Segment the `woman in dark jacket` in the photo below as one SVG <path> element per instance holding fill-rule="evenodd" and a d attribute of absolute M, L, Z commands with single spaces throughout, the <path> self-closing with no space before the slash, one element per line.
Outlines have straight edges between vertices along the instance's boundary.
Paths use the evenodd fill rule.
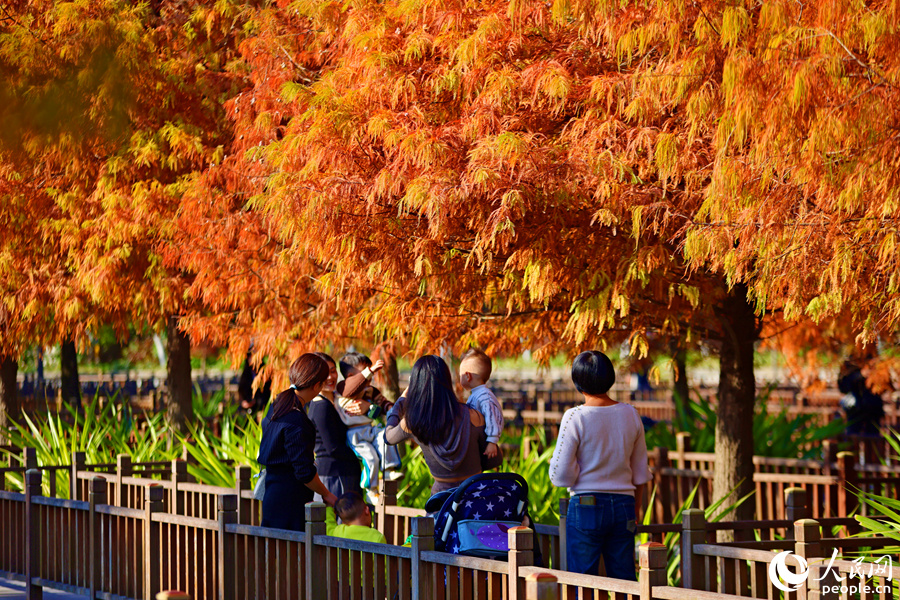
<path fill-rule="evenodd" d="M 315 444 L 316 467 L 325 487 L 336 496 L 353 491 L 363 495 L 360 485 L 361 475 L 361 468 L 359 460 L 347 442 L 347 427 L 343 422 L 334 406 L 337 377 L 337 369 L 335 361 L 327 354 L 316 351 L 315 355 L 321 358 L 328 366 L 328 377 L 321 391 L 308 405 L 308 414 L 316 429 Z"/>
<path fill-rule="evenodd" d="M 320 479 L 315 465 L 314 448 L 316 437 L 315 427 L 303 409 L 321 390 L 328 377 L 328 364 L 314 354 L 304 354 L 291 365 L 289 372 L 290 388 L 279 394 L 262 423 L 262 434 L 258 462 L 266 468 L 265 491 L 263 502 L 262 526 L 299 531 L 305 529 L 305 504 L 313 500 L 314 492 L 320 494 L 328 505 L 333 505 L 336 499 L 327 489 Z"/>
<path fill-rule="evenodd" d="M 413 366 L 409 387 L 388 415 L 385 439 L 388 444 L 395 444 L 412 437 L 422 449 L 424 459 L 435 481 L 432 490 L 432 494 L 458 487 L 462 481 L 487 469 L 498 467 L 502 462 L 502 456 L 498 454 L 494 459 L 488 459 L 484 454 L 487 444 L 484 418 L 478 411 L 459 402 L 455 394 L 449 368 L 439 356 L 429 355 L 420 358 Z"/>

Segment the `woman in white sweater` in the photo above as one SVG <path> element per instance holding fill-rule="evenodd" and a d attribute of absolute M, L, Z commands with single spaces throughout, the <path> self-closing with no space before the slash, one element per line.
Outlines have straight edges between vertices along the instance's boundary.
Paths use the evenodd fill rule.
<path fill-rule="evenodd" d="M 641 501 L 643 487 L 650 479 L 646 446 L 641 420 L 634 407 L 613 401 L 607 394 L 615 381 L 614 367 L 607 356 L 597 350 L 580 353 L 573 362 L 572 378 L 577 390 L 584 396 L 585 403 L 567 411 L 561 422 L 557 443 L 550 465 L 550 479 L 554 485 L 568 488 L 571 495 L 566 524 L 568 570 L 579 573 L 596 574 L 602 555 L 608 577 L 635 580 L 634 544 L 636 521 L 635 504 Z"/>

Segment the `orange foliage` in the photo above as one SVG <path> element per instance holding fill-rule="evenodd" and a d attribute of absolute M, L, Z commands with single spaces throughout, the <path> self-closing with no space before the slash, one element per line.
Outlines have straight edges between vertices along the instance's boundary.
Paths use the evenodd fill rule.
<path fill-rule="evenodd" d="M 61 331 L 103 320 L 160 324 L 167 314 L 178 313 L 196 340 L 227 344 L 238 359 L 253 341 L 256 355 L 278 357 L 348 339 L 393 340 L 417 352 L 478 343 L 494 353 L 534 348 L 538 359 L 630 338 L 637 353 L 645 352 L 650 336 L 716 340 L 723 337 L 721 305 L 731 284 L 745 283 L 760 314 L 779 322 L 848 318 L 849 337 L 894 332 L 899 314 L 896 240 L 898 199 L 896 3 L 882 2 L 859 12 L 838 0 L 801 4 L 780 0 L 735 3 L 673 1 L 654 5 L 584 0 L 563 3 L 394 0 L 342 4 L 324 0 L 256 5 L 224 2 L 56 2 L 8 3 L 1 58 L 3 122 L 18 124 L 1 134 L 4 194 L 18 199 L 0 209 L 7 222 L 26 224 L 2 241 L 4 273 L 16 273 L 2 293 L 12 339 L 39 335 L 35 314 Z M 44 248 L 23 248 L 28 238 L 45 240 Z"/>
<path fill-rule="evenodd" d="M 669 155 L 672 136 L 688 136 L 686 116 L 654 104 L 654 87 L 645 82 L 646 61 L 662 56 L 654 49 L 640 56 L 615 58 L 615 36 L 645 19 L 644 11 L 621 11 L 581 27 L 542 3 L 369 3 L 344 6 L 328 2 L 307 2 L 259 10 L 254 19 L 256 34 L 241 46 L 254 86 L 227 104 L 235 129 L 235 145 L 222 165 L 206 171 L 181 217 L 182 236 L 171 258 L 197 276 L 188 293 L 203 306 L 189 318 L 192 333 L 245 347 L 252 338 L 262 354 L 283 354 L 291 343 L 298 348 L 348 338 L 397 339 L 417 352 L 436 349 L 445 341 L 461 347 L 476 343 L 495 353 L 535 347 L 538 359 L 629 338 L 638 352 L 646 351 L 648 332 L 708 339 L 723 335 L 713 309 L 727 287 L 722 276 L 684 266 L 679 253 L 688 219 L 701 205 L 713 158 L 711 140 L 692 130 L 689 153 Z"/>
<path fill-rule="evenodd" d="M 184 305 L 183 290 L 191 275 L 163 265 L 161 254 L 172 236 L 172 220 L 179 211 L 188 176 L 221 159 L 222 147 L 230 140 L 221 103 L 234 94 L 243 76 L 230 71 L 242 19 L 239 5 L 168 2 L 137 4 L 112 0 L 63 2 L 7 2 L 0 20 L 4 35 L 0 44 L 0 69 L 4 83 L 0 97 L 0 194 L 4 195 L 0 217 L 7 224 L 0 244 L 4 282 L 0 294 L 10 317 L 0 342 L 0 350 L 11 353 L 33 342 L 48 344 L 67 335 L 79 336 L 98 323 L 112 323 L 123 329 L 130 323 L 160 328 L 169 314 L 179 314 Z"/>

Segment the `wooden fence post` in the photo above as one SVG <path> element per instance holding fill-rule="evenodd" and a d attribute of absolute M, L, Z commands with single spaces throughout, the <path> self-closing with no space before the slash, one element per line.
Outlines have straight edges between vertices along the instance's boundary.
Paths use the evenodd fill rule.
<path fill-rule="evenodd" d="M 133 472 L 132 462 L 130 456 L 120 453 L 117 457 L 116 480 L 116 496 L 115 501 L 117 507 L 126 507 L 124 490 L 123 485 L 123 478 L 132 476 Z"/>
<path fill-rule="evenodd" d="M 235 568 L 244 568 L 244 565 L 236 566 L 235 561 L 235 536 L 227 532 L 227 526 L 238 522 L 237 510 L 238 500 L 237 495 L 225 494 L 217 496 L 218 520 L 218 580 L 219 600 L 232 600 L 235 596 Z"/>
<path fill-rule="evenodd" d="M 413 576 L 411 600 L 429 600 L 432 596 L 432 571 L 424 567 L 421 556 L 421 552 L 434 550 L 434 520 L 430 517 L 414 517 L 412 521 L 412 551 L 411 572 Z"/>
<path fill-rule="evenodd" d="M 160 584 L 160 562 L 158 558 L 160 554 L 160 524 L 153 521 L 153 513 L 164 511 L 164 488 L 158 484 L 151 484 L 147 487 L 144 522 L 144 580 L 143 585 L 145 598 L 152 598 L 159 590 Z"/>
<path fill-rule="evenodd" d="M 405 540 L 397 540 L 395 530 L 395 517 L 387 513 L 387 506 L 396 506 L 398 489 L 398 481 L 388 481 L 382 478 L 381 483 L 381 487 L 382 491 L 376 508 L 377 524 L 377 528 L 386 538 L 388 544 L 394 544 L 399 545 L 405 543 Z"/>
<path fill-rule="evenodd" d="M 704 511 L 699 509 L 689 509 L 682 512 L 681 558 L 682 562 L 682 587 L 686 589 L 705 590 L 706 584 L 705 563 L 703 557 L 694 554 L 693 547 L 698 544 L 705 544 L 707 540 L 707 524 Z"/>
<path fill-rule="evenodd" d="M 533 546 L 534 542 L 534 533 L 532 529 L 523 526 L 511 527 L 508 531 L 508 561 L 509 573 L 508 588 L 510 600 L 525 600 L 524 580 L 519 577 L 519 567 L 526 566 L 533 566 L 534 562 Z"/>
<path fill-rule="evenodd" d="M 170 498 L 169 507 L 173 514 L 180 515 L 185 515 L 184 498 L 184 492 L 181 492 L 179 484 L 188 481 L 187 465 L 183 460 L 177 459 L 173 459 L 171 463 L 171 472 L 172 484 L 170 492 Z"/>
<path fill-rule="evenodd" d="M 858 499 L 856 495 L 859 488 L 858 475 L 856 468 L 856 456 L 851 452 L 840 452 L 837 456 L 837 461 L 839 481 L 838 498 L 838 516 L 843 517 L 849 516 L 852 512 L 858 508 Z"/>
<path fill-rule="evenodd" d="M 25 554 L 25 572 L 26 600 L 39 600 L 43 599 L 42 586 L 34 583 L 34 579 L 40 577 L 41 556 L 40 552 L 41 544 L 40 515 L 38 506 L 33 501 L 35 497 L 41 496 L 42 478 L 42 471 L 31 468 L 26 471 L 24 480 L 25 494 L 25 537 L 26 543 Z"/>
<path fill-rule="evenodd" d="M 786 519 L 794 523 L 800 520 L 809 519 L 811 516 L 808 506 L 806 490 L 802 488 L 792 487 L 784 490 Z M 786 530 L 786 539 L 793 539 L 794 531 L 791 527 Z"/>
<path fill-rule="evenodd" d="M 159 592 L 156 596 L 156 600 L 191 600 L 191 597 L 187 593 L 179 591 L 165 591 Z"/>
<path fill-rule="evenodd" d="M 238 523 L 252 525 L 251 513 L 252 507 L 252 500 L 248 498 L 244 498 L 242 492 L 252 489 L 251 480 L 252 471 L 250 467 L 245 465 L 240 465 L 235 467 L 235 490 L 237 497 L 237 507 Z"/>
<path fill-rule="evenodd" d="M 78 479 L 78 472 L 86 470 L 86 453 L 82 451 L 73 451 L 71 455 L 70 481 L 69 486 L 69 498 L 75 500 L 82 500 L 81 490 Z"/>
<path fill-rule="evenodd" d="M 559 587 L 555 576 L 548 573 L 530 573 L 525 580 L 526 600 L 559 600 Z"/>
<path fill-rule="evenodd" d="M 821 544 L 821 533 L 819 523 L 812 519 L 802 519 L 794 523 L 795 545 L 795 554 L 800 557 L 806 560 L 807 564 L 813 561 L 817 562 L 821 562 L 823 554 L 823 550 Z M 808 600 L 809 585 L 803 585 L 798 591 L 798 600 Z"/>
<path fill-rule="evenodd" d="M 677 432 L 676 436 L 677 468 L 682 469 L 688 468 L 686 466 L 685 454 L 691 451 L 691 434 L 687 432 Z"/>
<path fill-rule="evenodd" d="M 560 561 L 559 570 L 567 571 L 567 535 L 566 531 L 567 523 L 567 515 L 569 503 L 569 498 L 561 498 L 559 502 L 559 555 Z"/>
<path fill-rule="evenodd" d="M 314 545 L 314 537 L 318 535 L 326 535 L 325 519 L 326 515 L 326 504 L 319 502 L 310 502 L 305 505 L 306 517 L 305 533 L 306 553 L 305 575 L 306 587 L 306 599 L 326 598 L 326 578 L 321 575 L 327 560 L 326 547 Z"/>
<path fill-rule="evenodd" d="M 831 475 L 833 471 L 832 465 L 836 461 L 837 449 L 837 444 L 831 440 L 824 440 L 822 444 L 823 452 L 823 474 L 827 475 Z"/>
<path fill-rule="evenodd" d="M 190 453 L 186 444 L 184 444 L 182 452 L 182 460 L 186 462 L 189 465 L 194 464 L 192 465 L 197 465 L 197 460 L 194 455 Z M 193 477 L 189 473 L 186 481 L 194 483 L 195 481 Z"/>
<path fill-rule="evenodd" d="M 652 600 L 652 587 L 666 586 L 668 582 L 667 577 L 667 550 L 664 544 L 652 542 L 639 545 L 639 561 L 640 569 L 639 580 L 641 600 Z"/>
<path fill-rule="evenodd" d="M 655 502 L 656 519 L 661 523 L 671 523 L 671 506 L 669 490 L 670 486 L 666 485 L 666 476 L 662 471 L 670 466 L 670 462 L 668 448 L 662 447 L 656 448 L 657 458 L 653 478 L 654 483 L 656 487 Z"/>
<path fill-rule="evenodd" d="M 25 447 L 22 452 L 22 466 L 27 470 L 34 469 L 38 469 L 37 452 L 35 448 L 29 447 Z"/>
<path fill-rule="evenodd" d="M 101 555 L 102 549 L 102 537 L 101 518 L 96 506 L 107 504 L 107 481 L 102 477 L 97 476 L 90 479 L 89 502 L 89 542 L 88 571 L 90 591 L 90 600 L 96 600 L 102 590 L 102 565 L 105 561 Z"/>
<path fill-rule="evenodd" d="M 821 538 L 820 525 L 816 520 L 810 519 L 802 519 L 794 523 L 795 545 L 795 554 L 802 557 L 808 561 L 811 558 L 818 558 L 823 555 L 821 543 Z"/>

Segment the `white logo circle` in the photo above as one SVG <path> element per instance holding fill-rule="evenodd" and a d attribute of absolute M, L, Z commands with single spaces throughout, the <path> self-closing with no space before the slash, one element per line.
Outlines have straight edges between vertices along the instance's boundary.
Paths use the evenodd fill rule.
<path fill-rule="evenodd" d="M 783 591 L 788 592 L 796 591 L 805 582 L 809 576 L 808 563 L 804 558 L 798 555 L 794 555 L 800 566 L 798 572 L 795 573 L 789 569 L 785 562 L 788 556 L 792 554 L 792 551 L 783 551 L 776 555 L 769 566 L 769 576 L 774 586 Z"/>

